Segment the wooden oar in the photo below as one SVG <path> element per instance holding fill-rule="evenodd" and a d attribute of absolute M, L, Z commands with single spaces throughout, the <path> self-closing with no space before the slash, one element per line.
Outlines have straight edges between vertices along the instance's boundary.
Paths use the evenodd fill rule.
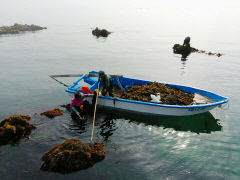
<path fill-rule="evenodd" d="M 50 76 L 50 77 L 59 83 L 66 87 L 70 87 L 70 85 L 68 85 L 58 80 L 53 76 Z"/>
<path fill-rule="evenodd" d="M 65 74 L 61 75 L 50 75 L 51 78 L 60 77 L 80 77 L 84 74 Z"/>
<path fill-rule="evenodd" d="M 95 104 L 94 111 L 93 123 L 92 130 L 91 140 L 92 142 L 94 131 L 95 122 L 96 110 L 97 104 L 99 92 L 99 90 L 100 80 L 98 83 L 98 87 L 97 92 Z"/>
<path fill-rule="evenodd" d="M 63 77 L 80 77 L 84 74 L 64 74 L 60 75 L 48 75 L 52 78 Z M 87 74 L 88 77 L 97 77 L 100 75 L 98 74 Z M 112 77 L 121 77 L 124 75 L 109 75 Z"/>

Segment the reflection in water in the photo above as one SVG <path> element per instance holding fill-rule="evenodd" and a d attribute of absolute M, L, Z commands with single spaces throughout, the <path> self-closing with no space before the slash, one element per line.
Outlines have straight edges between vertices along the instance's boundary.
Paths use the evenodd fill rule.
<path fill-rule="evenodd" d="M 221 131 L 223 127 L 219 124 L 219 120 L 214 118 L 214 116 L 209 112 L 201 114 L 189 116 L 183 116 L 179 117 L 171 116 L 156 116 L 144 115 L 142 114 L 129 112 L 121 110 L 116 110 L 114 111 L 108 111 L 108 113 L 113 113 L 115 118 L 119 118 L 128 119 L 132 122 L 137 123 L 143 123 L 146 125 L 151 125 L 166 128 L 172 128 L 177 131 L 188 131 L 198 133 L 210 133 L 216 131 Z"/>
<path fill-rule="evenodd" d="M 181 75 L 183 75 L 185 72 L 186 66 L 186 62 L 188 59 L 187 58 L 190 53 L 186 54 L 176 53 L 174 54 L 181 54 L 182 55 L 181 60 L 181 66 L 180 67 L 181 71 Z"/>
<path fill-rule="evenodd" d="M 87 119 L 79 120 L 81 119 L 76 119 L 72 118 L 73 122 L 74 123 L 69 125 L 69 129 L 74 131 L 80 134 L 87 132 L 87 127 L 86 129 L 87 123 Z"/>
<path fill-rule="evenodd" d="M 190 39 L 190 37 L 186 37 L 184 40 L 183 45 L 177 44 L 174 45 L 173 49 L 173 53 L 175 54 L 179 54 L 183 55 L 181 57 L 181 59 L 182 64 L 181 71 L 182 69 L 181 74 L 183 74 L 186 72 L 184 70 L 186 66 L 187 57 L 191 54 Z"/>
<path fill-rule="evenodd" d="M 219 120 L 214 118 L 214 116 L 209 112 L 197 115 L 176 117 L 174 116 L 154 116 L 137 113 L 121 110 L 115 110 L 113 111 L 109 109 L 103 108 L 97 110 L 97 116 L 95 124 L 96 132 L 99 139 L 103 139 L 101 140 L 106 143 L 113 134 L 118 128 L 116 124 L 116 119 L 126 119 L 137 124 L 144 123 L 147 127 L 148 125 L 166 128 L 171 128 L 177 131 L 188 131 L 196 133 L 210 133 L 216 131 L 221 131 L 223 127 L 219 124 Z M 69 129 L 75 131 L 80 134 L 87 132 L 89 127 L 91 126 L 93 116 L 89 115 L 85 119 L 79 120 L 72 120 L 73 124 L 70 125 Z"/>
<path fill-rule="evenodd" d="M 95 122 L 95 128 L 99 130 L 98 135 L 102 136 L 101 137 L 100 139 L 103 139 L 103 143 L 104 142 L 108 141 L 108 138 L 113 135 L 113 132 L 117 129 L 115 121 L 117 119 L 114 115 L 114 114 L 103 111 L 101 111 L 97 110 L 97 114 Z M 73 124 L 72 123 L 69 127 L 69 129 L 75 131 L 80 134 L 84 133 L 88 131 L 89 126 L 93 125 L 92 124 L 93 117 L 91 113 L 89 113 L 81 119 L 73 116 L 71 116 Z"/>
<path fill-rule="evenodd" d="M 187 59 L 183 60 L 181 60 L 182 64 L 181 62 L 182 65 L 180 69 L 181 69 L 181 75 L 185 74 L 186 65 L 186 61 Z"/>
<path fill-rule="evenodd" d="M 184 56 L 183 54 L 181 58 L 182 64 L 186 64 L 185 63 L 187 60 L 187 56 L 189 55 Z"/>
<path fill-rule="evenodd" d="M 181 61 L 183 61 L 183 62 L 187 60 L 188 55 L 190 55 L 190 53 L 186 54 L 182 54 Z"/>
<path fill-rule="evenodd" d="M 115 114 L 107 113 L 106 112 L 104 119 L 103 117 L 103 121 L 100 122 L 98 126 L 99 126 L 100 130 L 99 134 L 103 137 L 103 141 L 105 142 L 109 140 L 107 139 L 114 134 L 112 133 L 117 129 L 115 121 L 116 119 L 117 118 L 113 115 Z"/>

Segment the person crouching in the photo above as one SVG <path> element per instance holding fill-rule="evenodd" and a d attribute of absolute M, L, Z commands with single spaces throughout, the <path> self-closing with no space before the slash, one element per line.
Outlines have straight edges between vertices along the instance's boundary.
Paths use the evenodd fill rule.
<path fill-rule="evenodd" d="M 70 105 L 71 110 L 71 114 L 73 118 L 79 117 L 77 118 L 83 118 L 84 115 L 88 112 L 89 106 L 89 102 L 85 100 L 84 102 L 84 98 L 92 95 L 88 94 L 90 95 L 86 94 L 85 94 L 78 92 L 76 92 L 73 97 Z"/>

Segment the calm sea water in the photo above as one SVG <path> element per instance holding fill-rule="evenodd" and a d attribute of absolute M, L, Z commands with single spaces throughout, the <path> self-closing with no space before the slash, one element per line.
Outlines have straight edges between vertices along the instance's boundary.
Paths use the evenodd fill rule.
<path fill-rule="evenodd" d="M 145 0 L 129 0 L 117 1 L 104 0 L 100 1 L 94 0 L 85 1 L 67 0 L 57 1 L 9 0 L 1 3 L 0 10 L 0 25 L 11 25 L 15 22 L 25 24 L 35 24 L 48 27 L 48 29 L 34 33 L 25 33 L 17 35 L 0 36 L 0 120 L 12 114 L 32 114 L 32 120 L 38 127 L 31 135 L 30 140 L 22 140 L 20 145 L 12 146 L 8 145 L 0 147 L 0 171 L 1 179 L 102 179 L 140 179 L 145 180 L 166 179 L 170 180 L 181 179 L 240 179 L 240 173 L 240 133 L 239 108 L 240 98 L 239 94 L 240 82 L 240 39 L 239 10 L 240 4 L 238 0 L 222 1 L 201 1 L 197 2 L 188 0 L 177 1 Z M 89 169 L 66 175 L 40 171 L 41 157 L 49 148 L 60 143 L 66 139 L 72 137 L 80 139 L 86 143 L 90 143 L 91 123 L 91 116 L 88 121 L 80 124 L 72 120 L 67 111 L 63 116 L 50 120 L 39 116 L 39 112 L 55 107 L 61 104 L 69 103 L 70 99 L 65 92 L 65 88 L 47 76 L 53 74 L 83 73 L 100 69 L 112 74 L 122 74 L 130 77 L 169 83 L 191 86 L 215 92 L 230 98 L 229 110 L 217 109 L 209 113 L 188 117 L 152 117 L 118 111 L 110 113 L 99 109 L 95 134 L 95 141 L 105 141 L 108 158 Z M 186 36 L 191 36 L 191 46 L 208 51 L 224 53 L 221 58 L 200 54 L 191 54 L 186 61 L 181 61 L 181 56 L 172 54 L 172 46 L 176 43 L 182 43 Z M 96 27 L 105 28 L 113 33 L 107 38 L 96 38 L 92 36 L 91 30 Z"/>

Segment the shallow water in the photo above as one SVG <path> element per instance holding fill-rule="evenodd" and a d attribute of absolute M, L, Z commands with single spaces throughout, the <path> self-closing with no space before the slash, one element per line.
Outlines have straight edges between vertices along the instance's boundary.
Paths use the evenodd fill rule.
<path fill-rule="evenodd" d="M 24 138 L 19 145 L 13 146 L 8 145 L 0 147 L 0 175 L 6 179 L 76 179 L 80 177 L 84 179 L 221 179 L 239 179 L 240 173 L 240 167 L 237 163 L 240 159 L 240 145 L 239 116 L 238 105 L 240 101 L 239 93 L 240 81 L 239 68 L 240 48 L 240 30 L 238 22 L 239 13 L 238 8 L 240 4 L 237 0 L 223 1 L 202 1 L 198 3 L 186 0 L 180 1 L 133 0 L 129 1 L 92 0 L 88 1 L 77 1 L 71 0 L 38 2 L 31 0 L 22 1 L 11 0 L 1 3 L 0 11 L 1 25 L 11 25 L 16 22 L 26 24 L 35 24 L 48 27 L 48 29 L 34 33 L 25 33 L 17 35 L 0 36 L 0 120 L 10 115 L 26 113 L 33 116 L 32 122 L 39 127 L 32 132 L 29 140 Z M 50 78 L 47 75 L 81 73 L 100 69 L 112 74 L 121 74 L 131 77 L 168 83 L 186 85 L 215 92 L 230 98 L 229 110 L 217 109 L 206 114 L 190 117 L 150 117 L 118 111 L 113 113 L 99 110 L 95 134 L 96 140 L 105 141 L 107 153 L 107 158 L 90 169 L 66 175 L 40 171 L 41 162 L 40 158 L 49 148 L 71 137 L 80 139 L 86 143 L 90 143 L 91 125 L 91 119 L 83 124 L 76 124 L 67 112 L 62 116 L 51 120 L 40 116 L 38 113 L 65 103 L 69 103 L 70 97 L 64 92 L 65 88 Z M 191 45 L 196 48 L 225 54 L 221 57 L 192 53 L 185 61 L 181 61 L 181 57 L 172 53 L 172 46 L 176 43 L 182 43 L 186 35 L 191 37 Z M 108 38 L 94 38 L 90 31 L 97 26 L 113 32 Z M 73 81 L 69 79 L 67 83 Z"/>

